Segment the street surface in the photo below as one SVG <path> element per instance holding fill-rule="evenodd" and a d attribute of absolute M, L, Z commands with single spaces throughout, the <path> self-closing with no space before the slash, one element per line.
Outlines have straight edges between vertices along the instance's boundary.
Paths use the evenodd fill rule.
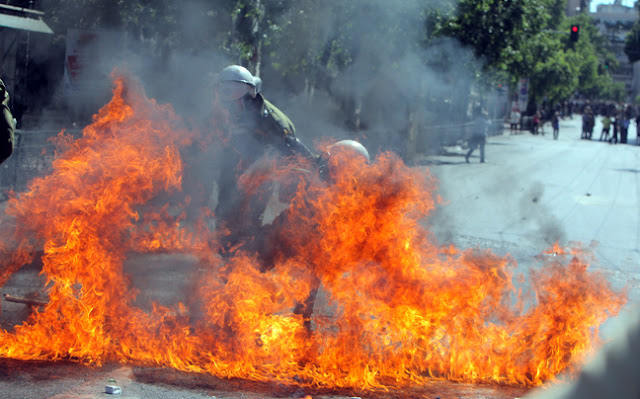
<path fill-rule="evenodd" d="M 427 222 L 442 243 L 452 243 L 461 248 L 490 248 L 497 254 L 511 254 L 523 272 L 538 265 L 535 257 L 554 243 L 578 242 L 593 249 L 592 269 L 603 273 L 614 287 L 629 286 L 630 308 L 640 301 L 638 261 L 640 241 L 640 146 L 629 144 L 613 145 L 597 141 L 601 124 L 597 122 L 592 141 L 580 140 L 580 115 L 574 115 L 573 119 L 561 120 L 559 140 L 553 140 L 550 125 L 544 127 L 545 135 L 534 136 L 525 131 L 511 136 L 507 128 L 502 136 L 489 137 L 486 149 L 487 163 L 481 164 L 476 150 L 467 165 L 464 158 L 465 148 L 451 147 L 443 154 L 419 159 L 416 168 L 428 168 L 439 180 L 439 193 L 444 201 Z M 455 384 L 440 382 L 411 392 L 391 393 L 341 392 L 339 397 L 335 392 L 304 390 L 273 384 L 220 380 L 212 377 L 159 369 L 121 365 L 106 365 L 100 368 L 89 368 L 71 363 L 23 362 L 0 359 L 0 397 L 34 399 L 70 398 L 87 399 L 118 397 L 125 399 L 144 398 L 270 398 L 281 397 L 347 398 L 351 396 L 393 398 L 397 397 L 458 398 L 511 398 L 523 396 L 526 390 L 517 388 Z M 41 282 L 37 267 L 24 268 L 2 290 L 3 294 L 26 295 L 30 283 Z M 25 305 L 3 302 L 2 328 L 8 328 L 7 317 L 26 317 Z M 625 324 L 623 315 L 606 323 L 602 331 L 604 338 L 612 337 Z M 123 394 L 114 396 L 105 393 L 105 385 L 120 385 Z M 163 278 L 175 284 L 177 278 L 168 267 Z M 636 142 L 636 129 L 632 127 L 629 134 L 630 141 Z M 132 275 L 134 286 L 141 277 Z"/>
<path fill-rule="evenodd" d="M 558 140 L 553 140 L 550 123 L 544 126 L 545 135 L 533 135 L 528 132 L 511 135 L 507 126 L 502 136 L 489 137 L 486 146 L 486 164 L 479 163 L 479 150 L 473 153 L 469 165 L 464 161 L 465 148 L 448 148 L 447 154 L 423 160 L 431 172 L 439 179 L 441 195 L 446 203 L 439 209 L 431 223 L 440 240 L 452 242 L 462 248 L 476 247 L 491 248 L 498 254 L 511 254 L 523 270 L 538 265 L 535 256 L 558 241 L 562 246 L 573 241 L 591 249 L 594 257 L 590 270 L 601 272 L 615 288 L 629 286 L 629 309 L 640 300 L 640 293 L 637 289 L 640 281 L 639 255 L 640 247 L 640 146 L 636 145 L 636 126 L 630 126 L 627 144 L 611 144 L 599 140 L 602 125 L 598 117 L 591 141 L 581 140 L 581 115 L 574 115 L 572 119 L 561 120 Z M 602 330 L 603 337 L 608 338 L 620 328 L 618 324 L 624 317 L 607 323 Z"/>

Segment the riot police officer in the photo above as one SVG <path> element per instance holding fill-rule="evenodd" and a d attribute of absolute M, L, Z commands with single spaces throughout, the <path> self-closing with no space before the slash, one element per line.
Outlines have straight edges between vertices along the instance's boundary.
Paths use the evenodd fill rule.
<path fill-rule="evenodd" d="M 217 76 L 214 93 L 215 115 L 210 126 L 220 137 L 225 150 L 221 153 L 218 167 L 219 175 L 217 179 L 218 199 L 214 213 L 219 224 L 230 233 L 222 239 L 223 251 L 232 250 L 240 244 L 248 249 L 260 251 L 260 244 L 256 243 L 256 237 L 264 233 L 261 218 L 265 209 L 267 198 L 247 195 L 238 185 L 238 178 L 249 170 L 259 159 L 268 154 L 276 158 L 299 156 L 309 159 L 313 166 L 317 156 L 296 137 L 294 124 L 287 115 L 266 99 L 261 92 L 262 79 L 252 75 L 246 68 L 239 65 L 232 65 L 223 69 Z"/>

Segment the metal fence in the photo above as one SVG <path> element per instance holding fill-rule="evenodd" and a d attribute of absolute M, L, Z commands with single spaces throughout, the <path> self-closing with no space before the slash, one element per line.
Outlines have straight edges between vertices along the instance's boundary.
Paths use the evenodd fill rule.
<path fill-rule="evenodd" d="M 28 184 L 33 178 L 44 175 L 50 171 L 52 162 L 55 154 L 55 146 L 49 139 L 57 135 L 60 131 L 48 130 L 22 130 L 18 129 L 15 133 L 15 145 L 13 154 L 0 166 L 0 200 L 5 200 L 7 197 L 7 191 L 11 190 L 16 191 L 22 191 L 26 189 Z"/>
<path fill-rule="evenodd" d="M 458 123 L 435 125 L 426 126 L 416 137 L 416 153 L 421 154 L 428 155 L 437 153 L 443 147 L 452 146 L 464 143 L 470 138 L 473 132 L 473 122 Z M 504 120 L 500 119 L 493 120 L 488 132 L 489 136 L 499 135 L 503 134 L 504 124 Z"/>

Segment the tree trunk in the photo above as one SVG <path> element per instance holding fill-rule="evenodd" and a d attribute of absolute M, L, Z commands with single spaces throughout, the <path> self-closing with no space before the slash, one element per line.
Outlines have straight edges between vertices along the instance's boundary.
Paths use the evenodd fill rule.
<path fill-rule="evenodd" d="M 261 64 L 262 41 L 260 32 L 261 24 L 265 14 L 265 8 L 262 0 L 248 0 L 242 8 L 235 22 L 235 30 L 239 41 L 246 44 L 250 47 L 250 54 L 245 66 L 256 76 L 260 76 Z"/>

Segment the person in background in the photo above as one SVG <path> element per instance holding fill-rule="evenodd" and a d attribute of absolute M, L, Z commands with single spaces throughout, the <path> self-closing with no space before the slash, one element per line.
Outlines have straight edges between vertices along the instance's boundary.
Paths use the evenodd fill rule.
<path fill-rule="evenodd" d="M 622 118 L 620 130 L 620 143 L 627 144 L 628 131 L 631 121 L 632 117 L 633 118 L 631 106 L 626 106 L 622 114 Z"/>
<path fill-rule="evenodd" d="M 556 111 L 552 117 L 551 123 L 552 125 L 553 132 L 553 136 L 554 140 L 557 140 L 558 139 L 559 131 L 559 115 L 557 111 Z"/>
<path fill-rule="evenodd" d="M 628 119 L 626 115 L 623 114 L 620 127 L 620 143 L 624 144 L 627 143 L 628 129 L 630 124 L 630 120 Z"/>
<path fill-rule="evenodd" d="M 480 162 L 485 163 L 485 149 L 486 139 L 488 135 L 488 129 L 491 123 L 485 111 L 479 106 L 474 110 L 474 118 L 471 137 L 469 140 L 469 151 L 465 154 L 465 159 L 468 164 L 471 155 L 476 148 L 479 148 L 480 152 Z"/>
<path fill-rule="evenodd" d="M 510 130 L 511 134 L 513 134 L 517 133 L 519 124 L 520 124 L 521 114 L 518 108 L 517 107 L 513 107 L 510 116 Z"/>
<path fill-rule="evenodd" d="M 539 129 L 541 124 L 541 120 L 542 116 L 540 111 L 536 111 L 536 112 L 533 117 L 532 122 L 532 134 L 536 135 L 539 133 Z"/>
<path fill-rule="evenodd" d="M 595 122 L 595 118 L 591 106 L 587 105 L 584 110 L 582 118 L 582 133 L 581 138 L 584 139 L 591 140 L 594 126 Z"/>
<path fill-rule="evenodd" d="M 636 145 L 640 145 L 640 109 L 636 111 L 636 119 L 635 117 L 636 125 Z"/>
<path fill-rule="evenodd" d="M 609 138 L 610 129 L 611 125 L 611 118 L 610 118 L 608 113 L 606 113 L 603 117 L 601 121 L 602 123 L 602 128 L 601 135 L 599 141 L 603 141 L 603 140 L 607 141 Z"/>
<path fill-rule="evenodd" d="M 10 157 L 13 152 L 15 143 L 15 138 L 14 134 L 15 128 L 14 119 L 11 111 L 9 105 L 10 98 L 4 82 L 0 79 L 0 95 L 2 114 L 0 118 L 0 164 Z"/>
<path fill-rule="evenodd" d="M 621 114 L 618 110 L 613 117 L 612 122 L 612 135 L 610 139 L 607 141 L 611 144 L 617 144 L 618 142 L 618 132 L 620 127 L 621 121 Z"/>

